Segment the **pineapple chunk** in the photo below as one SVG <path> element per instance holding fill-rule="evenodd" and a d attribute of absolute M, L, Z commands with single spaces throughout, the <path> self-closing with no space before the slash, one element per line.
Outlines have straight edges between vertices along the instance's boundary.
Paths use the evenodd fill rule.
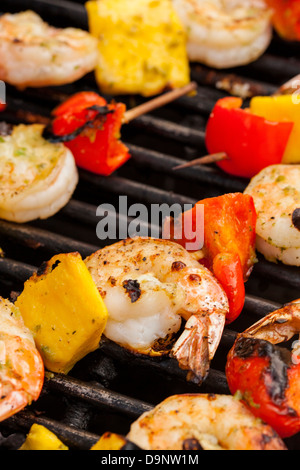
<path fill-rule="evenodd" d="M 31 450 L 29 451 L 36 450 L 56 450 L 54 451 L 63 450 L 69 450 L 67 446 L 66 446 L 60 441 L 56 435 L 49 430 L 43 426 L 35 423 L 32 426 L 27 436 L 25 441 L 19 450 Z"/>
<path fill-rule="evenodd" d="M 96 78 L 102 92 L 110 94 L 140 94 L 144 96 L 149 96 L 161 93 L 164 89 L 182 87 L 190 82 L 190 71 L 187 50 L 187 42 L 186 33 L 172 5 L 172 0 L 90 0 L 86 4 L 89 20 L 90 33 L 99 40 L 99 63 L 96 69 Z"/>
<path fill-rule="evenodd" d="M 79 253 L 71 253 L 54 256 L 44 267 L 43 273 L 36 273 L 25 283 L 23 291 L 18 298 L 15 304 L 20 309 L 25 324 L 32 332 L 38 349 L 44 361 L 45 366 L 49 371 L 67 374 L 80 359 L 98 348 L 100 339 L 106 325 L 108 314 L 106 307 L 86 266 Z"/>
<path fill-rule="evenodd" d="M 95 443 L 90 450 L 121 450 L 125 447 L 128 442 L 126 438 L 120 435 L 114 433 L 106 432 L 101 437 L 98 442 Z"/>

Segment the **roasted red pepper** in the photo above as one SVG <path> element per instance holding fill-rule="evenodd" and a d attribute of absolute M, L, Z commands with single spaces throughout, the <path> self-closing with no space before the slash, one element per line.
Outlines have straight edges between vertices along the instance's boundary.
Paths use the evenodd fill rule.
<path fill-rule="evenodd" d="M 243 333 L 239 334 L 227 357 L 226 370 L 227 381 L 232 394 L 237 394 L 251 410 L 253 414 L 267 423 L 283 438 L 290 437 L 300 431 L 300 359 L 297 340 L 292 352 L 277 346 L 277 344 L 289 339 L 295 334 L 299 333 L 299 303 L 293 303 L 265 317 Z"/>
<path fill-rule="evenodd" d="M 285 40 L 298 41 L 300 40 L 300 5 L 299 0 L 267 0 L 267 2 L 273 11 L 273 16 L 272 20 L 274 27 L 279 35 Z"/>
<path fill-rule="evenodd" d="M 215 256 L 213 260 L 213 272 L 215 276 L 221 284 L 228 298 L 229 304 L 229 313 L 226 318 L 226 323 L 228 324 L 233 322 L 240 314 L 244 306 L 245 298 L 245 290 L 243 274 L 241 263 L 238 253 L 222 253 Z"/>
<path fill-rule="evenodd" d="M 75 95 L 54 110 L 54 119 L 52 125 L 52 132 L 57 136 L 72 136 L 74 133 L 74 138 L 67 139 L 64 144 L 72 151 L 78 167 L 85 169 L 94 173 L 107 176 L 111 174 L 125 163 L 130 157 L 127 147 L 119 140 L 123 117 L 126 110 L 125 104 L 117 103 L 107 104 L 106 100 L 94 92 L 82 92 Z"/>
<path fill-rule="evenodd" d="M 226 97 L 217 102 L 211 114 L 207 124 L 206 133 L 206 146 L 210 154 L 226 152 L 228 159 L 218 162 L 217 165 L 226 172 L 235 176 L 247 178 L 252 178 L 264 168 L 272 164 L 277 164 L 281 163 L 288 141 L 294 125 L 292 122 L 274 122 L 268 121 L 261 117 L 253 114 L 247 109 L 242 109 L 242 99 L 234 97 Z"/>
<path fill-rule="evenodd" d="M 228 296 L 230 307 L 227 323 L 231 323 L 238 317 L 242 310 L 245 298 L 245 288 L 244 283 L 249 277 L 256 258 L 255 252 L 256 226 L 257 215 L 252 197 L 239 193 L 232 193 L 217 197 L 205 199 L 196 203 L 204 205 L 204 213 L 203 220 L 197 221 L 199 225 L 204 223 L 204 245 L 201 252 L 204 256 L 198 260 L 212 271 L 223 287 Z M 196 241 L 186 238 L 188 231 L 184 229 L 185 224 L 192 228 L 191 232 L 195 234 L 197 229 L 196 224 L 196 206 L 189 211 L 184 213 L 180 223 L 175 220 L 170 234 L 172 239 L 186 248 L 190 243 Z"/>

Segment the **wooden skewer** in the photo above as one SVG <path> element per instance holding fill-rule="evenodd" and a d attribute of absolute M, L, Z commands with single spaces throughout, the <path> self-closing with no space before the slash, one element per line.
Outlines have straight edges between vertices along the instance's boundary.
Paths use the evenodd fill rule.
<path fill-rule="evenodd" d="M 127 124 L 138 117 L 150 112 L 167 104 L 181 97 L 193 92 L 197 90 L 197 82 L 191 82 L 183 87 L 175 89 L 162 95 L 125 112 L 123 120 L 123 124 Z M 26 119 L 28 122 L 42 122 L 46 126 L 52 124 L 50 119 L 39 116 L 19 110 L 18 114 L 22 119 Z"/>
<path fill-rule="evenodd" d="M 198 158 L 184 164 L 174 167 L 173 170 L 177 170 L 186 168 L 199 165 L 215 163 L 229 158 L 225 152 L 221 152 L 219 153 L 213 154 Z M 279 96 L 279 95 L 295 93 L 300 92 L 300 74 L 299 74 L 288 81 L 281 86 L 272 96 Z M 299 86 L 295 85 L 298 81 Z"/>
<path fill-rule="evenodd" d="M 196 90 L 198 85 L 194 82 L 192 82 L 187 85 L 181 88 L 175 89 L 162 95 L 132 109 L 127 111 L 124 116 L 123 123 L 127 124 L 138 117 L 150 112 L 171 102 L 175 100 Z"/>
<path fill-rule="evenodd" d="M 225 152 L 221 152 L 219 153 L 204 156 L 178 166 L 174 167 L 173 170 L 177 170 L 197 165 L 209 164 L 224 160 L 229 158 Z"/>
<path fill-rule="evenodd" d="M 277 96 L 285 94 L 290 94 L 299 92 L 300 94 L 300 74 L 298 74 L 298 75 L 289 80 L 280 87 L 272 96 Z M 295 85 L 296 83 L 296 87 Z"/>

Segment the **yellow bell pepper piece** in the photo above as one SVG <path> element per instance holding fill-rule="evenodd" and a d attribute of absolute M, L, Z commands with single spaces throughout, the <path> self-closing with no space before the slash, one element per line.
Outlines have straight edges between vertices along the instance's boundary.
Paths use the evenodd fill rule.
<path fill-rule="evenodd" d="M 35 423 L 32 426 L 27 436 L 25 441 L 19 450 L 31 450 L 29 451 L 36 450 L 56 450 L 54 451 L 63 450 L 69 450 L 67 446 L 60 441 L 57 436 L 45 427 L 41 425 Z"/>
<path fill-rule="evenodd" d="M 106 325 L 108 314 L 106 307 L 86 266 L 79 253 L 70 253 L 55 256 L 48 262 L 42 274 L 36 273 L 25 283 L 23 291 L 16 301 L 16 306 L 20 309 L 25 324 L 32 332 L 38 349 L 44 361 L 45 366 L 49 371 L 61 373 L 68 373 L 78 361 L 91 352 L 98 348 L 100 339 Z"/>
<path fill-rule="evenodd" d="M 186 45 L 187 41 L 186 33 L 172 5 L 172 0 L 91 0 L 86 3 L 86 8 L 88 13 L 90 33 L 99 40 L 99 64 L 96 70 L 96 78 L 102 92 L 110 94 L 140 94 L 144 96 L 150 96 L 160 93 L 167 87 L 176 88 L 188 84 L 190 80 L 190 71 Z"/>
<path fill-rule="evenodd" d="M 265 118 L 267 120 L 280 122 L 285 121 L 295 123 L 287 145 L 285 153 L 283 157 L 282 163 L 300 163 L 300 95 L 294 94 L 292 95 L 285 95 L 266 97 L 253 97 L 250 103 L 250 109 L 252 113 Z"/>

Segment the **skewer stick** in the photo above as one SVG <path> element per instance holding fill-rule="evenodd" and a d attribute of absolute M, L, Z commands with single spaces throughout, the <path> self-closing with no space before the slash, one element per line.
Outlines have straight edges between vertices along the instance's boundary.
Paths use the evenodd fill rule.
<path fill-rule="evenodd" d="M 162 95 L 125 112 L 123 120 L 123 124 L 127 124 L 138 117 L 150 112 L 167 104 L 181 97 L 193 92 L 197 89 L 197 82 L 191 82 L 183 87 L 175 89 Z M 19 115 L 23 117 L 26 116 L 26 120 L 29 121 L 36 122 L 37 116 L 29 113 L 25 113 L 20 110 Z M 52 121 L 45 118 L 39 117 L 38 122 L 42 121 L 46 125 L 50 125 Z"/>
<path fill-rule="evenodd" d="M 199 165 L 215 163 L 229 158 L 225 152 L 219 152 L 221 153 L 213 154 L 202 157 L 196 159 L 181 165 L 174 167 L 173 170 L 177 170 Z M 272 96 L 276 96 L 300 92 L 300 73 L 298 75 L 289 80 L 280 87 Z"/>
<path fill-rule="evenodd" d="M 187 85 L 181 88 L 175 89 L 149 101 L 132 109 L 127 111 L 124 116 L 123 124 L 127 124 L 138 117 L 150 112 L 171 102 L 175 100 L 196 90 L 198 85 L 194 82 L 192 82 Z"/>
<path fill-rule="evenodd" d="M 277 96 L 286 94 L 290 94 L 299 92 L 300 94 L 300 74 L 298 74 L 298 75 L 289 80 L 280 87 L 272 96 Z"/>
<path fill-rule="evenodd" d="M 229 158 L 225 152 L 221 152 L 219 153 L 213 154 L 202 157 L 175 167 L 174 166 L 173 170 L 177 170 L 197 165 L 209 164 L 224 160 Z"/>

